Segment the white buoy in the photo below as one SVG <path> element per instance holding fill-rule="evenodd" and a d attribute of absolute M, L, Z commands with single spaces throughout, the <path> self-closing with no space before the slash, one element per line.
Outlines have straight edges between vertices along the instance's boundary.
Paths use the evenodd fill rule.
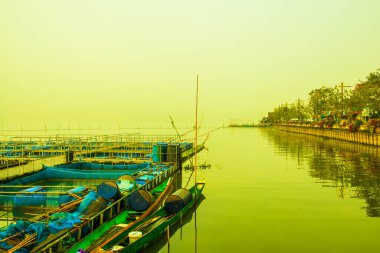
<path fill-rule="evenodd" d="M 119 188 L 122 192 L 124 191 L 129 192 L 134 189 L 136 185 L 135 181 L 133 177 L 129 175 L 123 175 L 119 177 L 117 181 L 117 184 Z"/>
<path fill-rule="evenodd" d="M 110 250 L 113 252 L 116 252 L 124 248 L 125 247 L 118 245 L 117 245 L 113 246 L 114 247 Z"/>
<path fill-rule="evenodd" d="M 142 232 L 138 231 L 133 231 L 128 234 L 129 239 L 129 243 L 133 243 L 134 242 L 140 238 L 142 237 Z"/>

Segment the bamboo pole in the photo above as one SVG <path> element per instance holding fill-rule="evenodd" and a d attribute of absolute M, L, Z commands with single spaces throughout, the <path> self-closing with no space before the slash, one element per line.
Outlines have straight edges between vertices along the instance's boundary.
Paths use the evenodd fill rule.
<path fill-rule="evenodd" d="M 9 250 L 8 249 L 8 253 L 13 253 L 17 251 L 17 250 L 27 246 L 31 244 L 33 244 L 37 242 L 37 234 L 35 233 L 31 235 L 27 234 L 26 233 L 24 240 L 23 240 L 15 246 Z"/>
<path fill-rule="evenodd" d="M 37 187 L 36 185 L 0 185 L 0 188 L 28 188 Z M 57 186 L 40 186 L 43 188 L 73 188 L 80 187 L 80 185 L 66 186 L 68 185 L 59 186 L 55 185 Z M 90 185 L 93 186 L 98 186 L 96 185 Z"/>
<path fill-rule="evenodd" d="M 26 208 L 30 209 L 43 210 L 53 210 L 56 208 L 52 207 L 54 208 L 50 207 L 36 206 L 25 206 L 25 209 Z M 11 206 L 6 206 L 1 208 L 4 210 L 11 210 L 15 207 Z M 24 207 L 20 207 L 20 208 L 24 208 Z"/>
<path fill-rule="evenodd" d="M 49 195 L 66 195 L 69 193 L 67 192 L 14 192 L 10 191 L 8 192 L 0 192 L 1 195 L 25 195 L 23 194 L 28 195 L 46 195 L 44 194 Z"/>
<path fill-rule="evenodd" d="M 65 212 L 76 206 L 80 204 L 83 199 L 82 197 L 81 199 L 75 200 L 64 204 L 60 207 L 52 210 L 46 213 L 40 215 L 33 218 L 34 221 L 41 220 L 41 219 L 49 217 L 51 214 L 61 212 Z"/>
<path fill-rule="evenodd" d="M 19 232 L 17 233 L 12 235 L 5 238 L 1 240 L 0 241 L 1 242 L 3 242 L 9 239 L 13 238 L 22 234 L 24 232 Z"/>

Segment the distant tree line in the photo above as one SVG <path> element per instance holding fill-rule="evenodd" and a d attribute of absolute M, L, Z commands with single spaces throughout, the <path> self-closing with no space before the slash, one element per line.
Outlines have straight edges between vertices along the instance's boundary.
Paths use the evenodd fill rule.
<path fill-rule="evenodd" d="M 286 103 L 275 107 L 271 113 L 262 120 L 266 122 L 277 121 L 316 121 L 328 115 L 332 115 L 336 118 L 343 118 L 353 114 L 362 114 L 369 118 L 378 118 L 380 110 L 380 68 L 376 71 L 369 74 L 364 81 L 361 81 L 354 86 L 347 86 L 342 83 L 332 87 L 324 87 L 310 91 L 308 100 L 304 101 L 299 99 L 292 103 Z"/>

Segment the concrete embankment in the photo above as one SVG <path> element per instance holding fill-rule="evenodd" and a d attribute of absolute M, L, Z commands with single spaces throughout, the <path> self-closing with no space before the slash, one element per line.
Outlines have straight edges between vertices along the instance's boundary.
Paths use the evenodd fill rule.
<path fill-rule="evenodd" d="M 380 147 L 380 134 L 373 134 L 366 132 L 351 132 L 343 130 L 335 129 L 317 128 L 302 126 L 281 125 L 277 125 L 275 128 L 286 131 L 295 133 L 306 134 L 315 136 L 324 137 L 335 139 L 364 144 Z"/>

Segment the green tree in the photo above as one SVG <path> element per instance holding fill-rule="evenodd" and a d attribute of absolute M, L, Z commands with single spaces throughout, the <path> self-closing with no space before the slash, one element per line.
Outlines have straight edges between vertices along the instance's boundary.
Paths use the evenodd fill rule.
<path fill-rule="evenodd" d="M 367 77 L 367 80 L 363 81 L 356 85 L 354 91 L 353 89 L 352 95 L 350 99 L 350 105 L 352 110 L 357 110 L 361 111 L 363 108 L 368 107 L 374 111 L 380 111 L 380 71 L 370 73 Z"/>
<path fill-rule="evenodd" d="M 309 94 L 309 106 L 314 116 L 315 115 L 320 115 L 323 113 L 330 112 L 328 111 L 337 112 L 338 110 L 340 101 L 339 100 L 339 91 L 333 88 L 325 87 L 324 86 L 321 88 L 312 90 Z"/>
<path fill-rule="evenodd" d="M 310 117 L 309 109 L 308 106 L 303 100 L 299 99 L 295 102 L 294 101 L 294 105 L 296 112 L 296 117 L 301 121 L 303 121 Z"/>

